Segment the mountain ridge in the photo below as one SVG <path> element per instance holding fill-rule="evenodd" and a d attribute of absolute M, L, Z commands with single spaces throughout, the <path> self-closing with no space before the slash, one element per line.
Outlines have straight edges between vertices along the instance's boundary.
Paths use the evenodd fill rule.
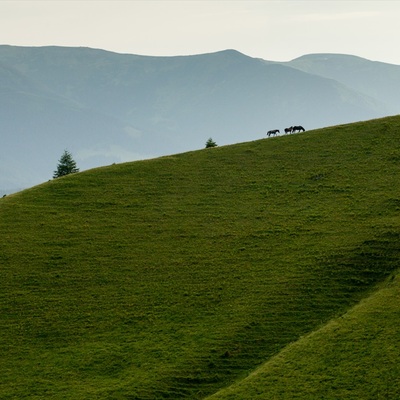
<path fill-rule="evenodd" d="M 336 54 L 322 53 L 305 55 L 288 62 L 288 64 L 298 69 L 339 81 L 350 87 L 382 102 L 390 107 L 393 113 L 397 112 L 400 106 L 398 95 L 400 88 L 400 75 L 398 65 L 386 63 L 378 61 L 372 61 L 356 56 L 341 54 Z M 348 70 L 352 70 L 350 74 Z"/>
<path fill-rule="evenodd" d="M 5 144 L 0 151 L 0 190 L 13 185 L 18 187 L 34 185 L 50 178 L 59 157 L 66 148 L 71 152 L 82 170 L 113 163 L 154 157 L 202 148 L 210 135 L 220 145 L 259 139 L 270 129 L 282 129 L 291 125 L 302 125 L 308 129 L 396 114 L 400 104 L 393 92 L 390 78 L 387 84 L 381 86 L 392 94 L 388 96 L 375 85 L 370 91 L 365 90 L 366 82 L 362 81 L 358 87 L 331 77 L 332 73 L 323 74 L 314 67 L 310 72 L 299 59 L 286 63 L 273 62 L 247 56 L 235 50 L 189 56 L 156 57 L 114 53 L 99 49 L 48 46 L 35 48 L 10 46 L 0 46 L 0 102 L 3 106 L 1 112 L 0 136 Z M 29 147 L 33 148 L 27 161 L 26 151 Z M 372 82 L 368 74 L 366 81 Z"/>

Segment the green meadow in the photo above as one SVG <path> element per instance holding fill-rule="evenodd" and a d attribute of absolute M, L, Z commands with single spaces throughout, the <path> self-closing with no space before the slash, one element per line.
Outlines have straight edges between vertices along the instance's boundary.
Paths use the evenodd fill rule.
<path fill-rule="evenodd" d="M 0 399 L 329 399 L 400 399 L 400 117 L 396 116 L 227 146 L 211 148 L 156 159 L 108 166 L 66 176 L 0 199 Z"/>

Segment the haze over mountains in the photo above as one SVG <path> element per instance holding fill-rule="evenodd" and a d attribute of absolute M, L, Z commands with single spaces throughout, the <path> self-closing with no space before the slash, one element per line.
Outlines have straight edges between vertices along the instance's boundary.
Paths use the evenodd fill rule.
<path fill-rule="evenodd" d="M 51 178 L 62 152 L 68 148 L 81 170 L 103 165 L 153 157 L 203 148 L 209 136 L 221 145 L 253 140 L 265 137 L 265 131 L 272 129 L 283 129 L 291 125 L 303 125 L 307 130 L 315 128 L 375 118 L 399 113 L 400 66 L 371 61 L 354 56 L 327 54 L 309 55 L 284 63 L 252 58 L 233 50 L 201 55 L 169 57 L 157 57 L 122 54 L 87 48 L 45 47 L 0 46 L 0 135 L 1 139 L 0 166 L 0 193 L 38 184 Z"/>

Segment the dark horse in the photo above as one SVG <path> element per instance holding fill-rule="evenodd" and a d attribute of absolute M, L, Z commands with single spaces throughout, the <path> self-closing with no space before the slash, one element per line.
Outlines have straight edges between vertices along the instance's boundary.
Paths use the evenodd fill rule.
<path fill-rule="evenodd" d="M 292 126 L 288 128 L 286 128 L 284 129 L 285 133 L 285 134 L 289 134 L 293 132 L 293 127 Z"/>
<path fill-rule="evenodd" d="M 304 132 L 306 130 L 301 126 L 294 126 L 292 130 L 293 134 L 294 133 L 297 131 L 298 132 L 302 132 L 300 131 Z"/>
<path fill-rule="evenodd" d="M 279 129 L 275 129 L 277 130 L 271 130 L 267 132 L 267 136 L 270 137 L 272 135 L 274 136 L 278 134 L 279 133 L 280 133 Z"/>

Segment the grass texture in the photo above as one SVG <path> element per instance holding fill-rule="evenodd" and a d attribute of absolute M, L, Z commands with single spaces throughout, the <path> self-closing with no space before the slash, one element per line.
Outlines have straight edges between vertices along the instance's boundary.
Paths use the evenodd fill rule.
<path fill-rule="evenodd" d="M 400 229 L 400 117 L 396 116 L 234 145 L 212 148 L 144 161 L 108 166 L 67 176 L 0 199 L 0 328 L 0 399 L 317 399 L 394 399 L 400 397 L 399 303 Z"/>

